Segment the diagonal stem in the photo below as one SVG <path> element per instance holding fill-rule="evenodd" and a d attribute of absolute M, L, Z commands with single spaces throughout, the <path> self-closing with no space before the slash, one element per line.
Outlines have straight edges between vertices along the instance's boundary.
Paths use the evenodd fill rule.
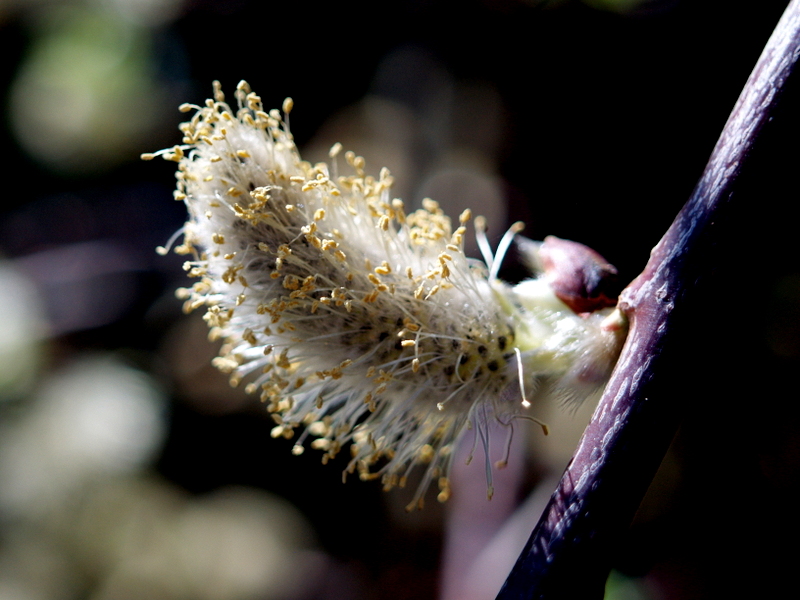
<path fill-rule="evenodd" d="M 616 540 L 627 528 L 678 426 L 682 400 L 673 381 L 686 365 L 680 362 L 687 343 L 697 343 L 697 332 L 687 331 L 688 318 L 696 302 L 696 285 L 711 266 L 712 249 L 720 234 L 715 224 L 729 205 L 738 177 L 759 134 L 769 117 L 800 53 L 800 0 L 792 0 L 776 27 L 734 107 L 701 178 L 691 196 L 653 252 L 645 269 L 621 294 L 620 305 L 630 319 L 630 331 L 622 355 L 603 396 L 558 487 L 500 593 L 497 600 L 602 598 Z"/>

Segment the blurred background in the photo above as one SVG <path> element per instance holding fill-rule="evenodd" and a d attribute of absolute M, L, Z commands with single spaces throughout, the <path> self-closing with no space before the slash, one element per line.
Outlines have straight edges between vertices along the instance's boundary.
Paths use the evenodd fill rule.
<path fill-rule="evenodd" d="M 525 220 L 531 239 L 551 234 L 589 244 L 632 279 L 691 192 L 733 104 L 786 2 L 710 0 L 429 0 L 272 3 L 258 0 L 0 0 L 0 174 L 8 187 L 0 200 L 0 310 L 9 318 L 0 327 L 0 600 L 493 599 L 571 453 L 592 407 L 574 414 L 540 406 L 553 434 L 545 441 L 532 430 L 486 503 L 482 465 L 459 474 L 453 501 L 407 515 L 405 491 L 381 492 L 378 483 L 341 482 L 342 464 L 322 467 L 315 451 L 292 457 L 290 441 L 271 439 L 267 411 L 209 366 L 214 353 L 200 314 L 183 315 L 173 290 L 186 284 L 179 257 L 154 253 L 183 224 L 185 208 L 172 199 L 174 163 L 139 162 L 138 155 L 180 142 L 178 104 L 203 102 L 217 78 L 230 95 L 242 78 L 272 107 L 293 96 L 292 130 L 305 159 L 321 160 L 336 140 L 366 158 L 369 172 L 388 166 L 397 180 L 396 194 L 413 206 L 430 195 L 453 216 L 466 206 L 487 217 L 494 243 L 514 220 Z M 680 374 L 686 418 L 631 529 L 621 540 L 607 594 L 610 599 L 640 600 L 769 597 L 794 584 L 799 523 L 800 425 L 800 266 L 797 249 L 800 83 L 794 81 L 755 152 L 732 206 L 718 226 L 723 234 L 692 325 L 697 337 Z M 512 281 L 525 275 L 511 257 L 504 276 Z"/>

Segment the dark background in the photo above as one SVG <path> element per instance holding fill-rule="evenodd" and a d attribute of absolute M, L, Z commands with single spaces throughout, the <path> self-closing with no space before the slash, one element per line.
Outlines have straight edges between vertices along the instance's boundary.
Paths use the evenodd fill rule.
<path fill-rule="evenodd" d="M 105 240 L 125 249 L 125 263 L 92 277 L 96 306 L 71 310 L 47 269 L 36 276 L 53 324 L 47 369 L 88 350 L 114 352 L 154 375 L 171 394 L 168 436 L 154 467 L 159 474 L 196 495 L 233 483 L 263 488 L 287 498 L 308 516 L 322 547 L 346 572 L 342 598 L 434 598 L 441 531 L 435 515 L 421 524 L 397 525 L 377 486 L 354 482 L 342 487 L 338 467 L 319 468 L 314 453 L 292 458 L 289 443 L 269 439 L 271 424 L 258 406 L 229 411 L 193 403 L 191 385 L 176 375 L 168 354 L 182 313 L 171 291 L 184 283 L 179 257 L 158 257 L 153 250 L 183 224 L 184 208 L 171 199 L 173 164 L 139 162 L 136 155 L 179 142 L 177 104 L 207 98 L 214 78 L 230 93 L 243 77 L 263 97 L 265 106 L 279 106 L 286 94 L 295 98 L 291 127 L 301 150 L 332 116 L 371 93 L 401 102 L 421 115 L 435 100 L 431 73 L 445 73 L 450 83 L 492 88 L 502 101 L 502 125 L 496 163 L 509 209 L 507 222 L 491 229 L 497 235 L 516 218 L 527 221 L 526 235 L 537 240 L 550 233 L 584 242 L 611 260 L 628 282 L 644 267 L 649 253 L 690 193 L 743 84 L 786 3 L 709 0 L 646 2 L 624 13 L 578 2 L 469 1 L 347 2 L 195 1 L 184 4 L 176 16 L 148 29 L 148 76 L 165 94 L 164 119 L 111 164 L 65 168 L 33 156 L 14 132 L 11 91 L 37 43 L 36 12 L 47 4 L 4 9 L 0 16 L 0 96 L 4 117 L 0 125 L 5 191 L 0 202 L 0 252 L 12 261 L 86 241 Z M 638 521 L 622 541 L 616 564 L 624 575 L 645 580 L 650 599 L 772 597 L 794 583 L 799 529 L 797 503 L 800 450 L 797 374 L 800 367 L 800 271 L 797 258 L 798 81 L 792 82 L 754 153 L 724 220 L 717 265 L 707 276 L 684 371 L 684 422 Z M 413 155 L 417 172 L 425 171 L 437 144 L 422 140 Z M 472 115 L 445 124 L 453 136 L 470 136 Z M 109 309 L 109 317 L 99 318 L 97 305 Z M 84 309 L 88 316 L 63 316 Z"/>

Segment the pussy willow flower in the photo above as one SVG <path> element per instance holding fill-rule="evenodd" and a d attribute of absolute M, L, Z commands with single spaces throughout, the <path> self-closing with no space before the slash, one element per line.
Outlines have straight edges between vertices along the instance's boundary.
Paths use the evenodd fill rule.
<path fill-rule="evenodd" d="M 470 427 L 485 448 L 488 485 L 491 497 L 491 462 L 488 453 L 489 424 L 497 421 L 508 428 L 509 439 L 516 419 L 537 420 L 529 413 L 532 400 L 549 394 L 568 401 L 577 400 L 601 387 L 618 353 L 624 329 L 611 308 L 579 315 L 558 298 L 548 275 L 511 286 L 496 278 L 499 260 L 519 227 L 512 228 L 493 258 L 479 220 L 478 233 L 488 265 L 464 256 L 464 239 L 470 211 L 462 213 L 455 228 L 434 200 L 424 199 L 422 209 L 407 213 L 402 201 L 391 197 L 392 178 L 385 167 L 377 179 L 366 175 L 364 158 L 345 152 L 347 174 L 339 174 L 341 145 L 331 148 L 331 164 L 302 162 L 286 122 L 293 103 L 287 98 L 281 111 L 264 112 L 260 98 L 243 81 L 236 90 L 237 111 L 227 105 L 218 82 L 205 106 L 182 105 L 181 110 L 196 112 L 182 127 L 183 144 L 156 154 L 178 163 L 176 199 L 184 201 L 190 214 L 175 252 L 191 256 L 184 269 L 199 281 L 181 291 L 187 312 L 204 306 L 211 336 L 225 341 L 215 365 L 266 403 L 276 423 L 272 437 L 297 438 L 292 452 L 301 455 L 306 445 L 324 452 L 325 463 L 349 445 L 350 461 L 345 474 L 357 472 L 362 479 L 381 478 L 385 488 L 404 485 L 413 466 L 422 465 L 422 478 L 411 506 L 421 506 L 424 491 L 436 479 L 442 501 L 450 495 L 448 472 L 455 444 Z M 542 264 L 539 245 L 527 241 L 522 250 Z"/>

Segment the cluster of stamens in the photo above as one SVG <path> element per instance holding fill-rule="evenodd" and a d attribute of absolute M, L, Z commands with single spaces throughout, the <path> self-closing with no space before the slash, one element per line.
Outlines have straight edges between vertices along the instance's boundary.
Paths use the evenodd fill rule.
<path fill-rule="evenodd" d="M 181 128 L 184 144 L 153 154 L 178 163 L 176 199 L 185 202 L 190 214 L 175 252 L 187 256 L 186 271 L 197 280 L 191 288 L 178 290 L 188 312 L 205 305 L 210 337 L 225 340 L 215 365 L 266 403 L 274 421 L 273 437 L 297 438 L 292 452 L 301 454 L 310 435 L 326 463 L 350 443 L 351 459 L 344 474 L 358 472 L 362 479 L 381 478 L 386 488 L 404 484 L 412 467 L 423 464 L 422 480 L 411 506 L 421 506 L 423 492 L 435 479 L 441 501 L 450 495 L 448 473 L 453 447 L 467 428 L 474 425 L 486 448 L 488 422 L 499 422 L 510 428 L 528 404 L 523 387 L 550 373 L 546 368 L 523 375 L 523 352 L 543 365 L 542 355 L 562 362 L 568 352 L 548 347 L 553 339 L 577 339 L 583 332 L 580 318 L 557 307 L 527 312 L 510 287 L 497 280 L 484 264 L 464 256 L 464 237 L 471 212 L 462 212 L 456 230 L 436 202 L 425 198 L 420 209 L 407 214 L 403 201 L 389 196 L 393 178 L 384 167 L 376 179 L 366 173 L 364 159 L 349 151 L 343 154 L 350 175 L 339 175 L 340 144 L 330 150 L 331 165 L 302 162 L 287 125 L 292 99 L 285 100 L 282 111 L 264 111 L 261 100 L 243 81 L 236 90 L 237 112 L 226 103 L 218 82 L 205 106 L 183 105 L 180 110 L 196 112 Z M 517 384 L 519 393 L 502 393 Z M 557 324 L 571 319 L 569 328 Z"/>

